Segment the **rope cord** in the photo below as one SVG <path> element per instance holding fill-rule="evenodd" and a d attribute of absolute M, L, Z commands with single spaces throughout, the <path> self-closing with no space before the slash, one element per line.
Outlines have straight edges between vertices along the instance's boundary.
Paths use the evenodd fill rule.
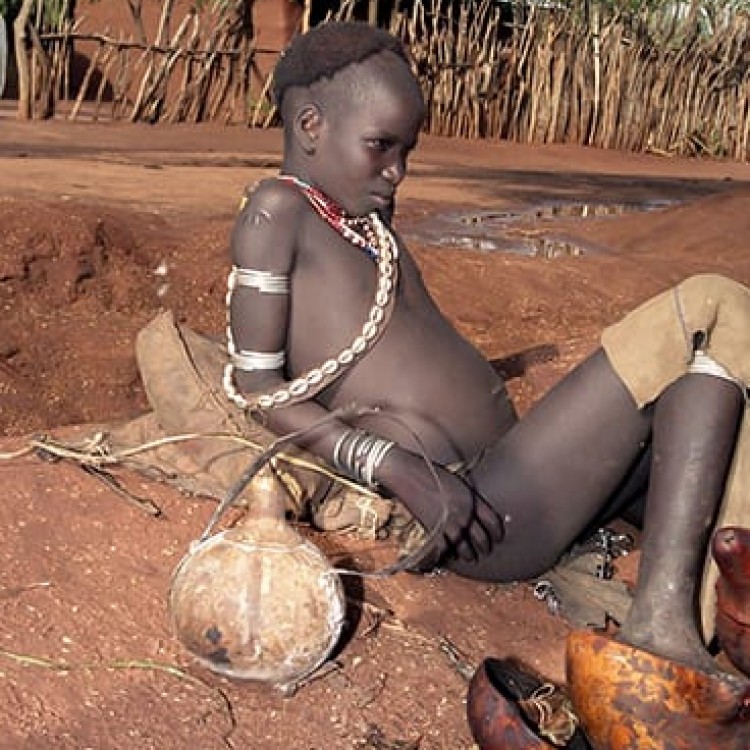
<path fill-rule="evenodd" d="M 164 446 L 191 440 L 208 439 L 220 439 L 242 444 L 261 452 L 252 461 L 215 510 L 198 542 L 205 542 L 223 515 L 235 502 L 265 463 L 276 460 L 314 471 L 366 495 L 378 497 L 376 493 L 325 467 L 282 452 L 282 448 L 334 419 L 351 419 L 374 414 L 390 418 L 408 431 L 414 439 L 439 491 L 442 504 L 441 516 L 434 528 L 427 533 L 420 548 L 392 565 L 373 572 L 360 571 L 343 568 L 332 568 L 333 573 L 373 579 L 381 579 L 414 568 L 422 562 L 428 549 L 442 532 L 448 517 L 449 509 L 441 481 L 427 454 L 421 438 L 399 417 L 372 407 L 362 407 L 352 404 L 334 410 L 310 426 L 279 438 L 267 447 L 238 435 L 227 433 L 189 433 L 167 436 L 114 452 L 107 441 L 107 433 L 102 431 L 79 444 L 67 444 L 46 435 L 36 436 L 27 440 L 24 446 L 14 451 L 0 453 L 0 460 L 12 460 L 35 454 L 44 457 L 72 460 L 82 466 L 96 468 L 124 464 L 137 455 Z"/>
<path fill-rule="evenodd" d="M 381 579 L 416 567 L 424 560 L 427 551 L 442 532 L 449 514 L 449 510 L 443 486 L 435 469 L 428 457 L 422 439 L 400 418 L 374 407 L 360 407 L 354 404 L 332 410 L 326 416 L 307 427 L 279 438 L 250 463 L 248 467 L 215 510 L 197 543 L 205 542 L 222 516 L 235 502 L 262 467 L 276 455 L 282 448 L 335 419 L 349 420 L 367 415 L 377 414 L 391 419 L 408 431 L 419 447 L 420 453 L 427 466 L 439 492 L 442 504 L 440 519 L 433 529 L 428 532 L 420 548 L 391 565 L 374 572 L 366 572 L 343 568 L 332 568 L 332 573 L 372 579 Z"/>
<path fill-rule="evenodd" d="M 28 455 L 39 454 L 57 459 L 68 459 L 85 466 L 102 467 L 129 463 L 129 459 L 146 452 L 165 446 L 193 440 L 210 439 L 218 439 L 240 444 L 259 452 L 265 450 L 263 445 L 238 435 L 227 433 L 187 433 L 168 436 L 139 444 L 119 451 L 113 451 L 107 442 L 107 432 L 98 432 L 90 439 L 79 444 L 68 444 L 45 435 L 30 438 L 21 448 L 14 451 L 0 453 L 0 461 L 18 459 Z M 324 466 L 290 454 L 280 452 L 274 455 L 274 459 L 303 469 L 313 471 L 370 496 L 377 497 L 377 493 Z"/>

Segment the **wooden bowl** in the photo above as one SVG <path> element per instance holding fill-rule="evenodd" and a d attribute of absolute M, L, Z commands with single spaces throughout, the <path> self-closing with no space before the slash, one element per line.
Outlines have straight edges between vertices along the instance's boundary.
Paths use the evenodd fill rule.
<path fill-rule="evenodd" d="M 571 750 L 590 750 L 580 730 L 576 731 L 567 743 L 562 739 L 575 729 L 576 723 L 562 727 L 548 727 L 548 731 L 557 732 L 556 737 L 565 744 L 554 744 L 544 737 L 522 707 L 523 702 L 540 690 L 544 693 L 550 685 L 515 660 L 489 658 L 484 660 L 476 670 L 470 682 L 467 697 L 467 719 L 474 739 L 481 750 L 552 750 L 556 747 L 565 747 Z M 556 696 L 564 702 L 565 706 L 569 705 L 567 696 L 555 686 Z"/>
<path fill-rule="evenodd" d="M 566 662 L 568 687 L 576 713 L 594 750 L 748 750 L 750 746 L 750 682 L 738 676 L 720 673 L 710 674 L 687 667 L 616 641 L 612 638 L 587 631 L 574 631 L 568 636 Z"/>

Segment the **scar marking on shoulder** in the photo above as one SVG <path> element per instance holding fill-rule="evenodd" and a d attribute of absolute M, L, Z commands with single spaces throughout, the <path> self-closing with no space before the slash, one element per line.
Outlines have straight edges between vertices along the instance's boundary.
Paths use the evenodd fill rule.
<path fill-rule="evenodd" d="M 249 218 L 251 222 L 255 225 L 259 225 L 264 222 L 268 222 L 271 221 L 272 217 L 271 213 L 265 209 L 260 209 L 251 214 Z"/>

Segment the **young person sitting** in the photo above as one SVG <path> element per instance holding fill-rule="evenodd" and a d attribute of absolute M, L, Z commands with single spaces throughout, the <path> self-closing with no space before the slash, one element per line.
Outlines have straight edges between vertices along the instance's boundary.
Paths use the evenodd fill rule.
<path fill-rule="evenodd" d="M 274 93 L 283 122 L 284 150 L 280 174 L 257 185 L 242 209 L 232 235 L 229 306 L 230 360 L 224 384 L 230 397 L 280 436 L 313 426 L 339 407 L 353 403 L 379 409 L 352 423 L 330 418 L 300 440 L 301 445 L 346 475 L 400 501 L 427 530 L 440 529 L 430 548 L 429 563 L 472 578 L 502 582 L 533 578 L 550 568 L 581 535 L 647 493 L 639 578 L 631 611 L 617 637 L 636 647 L 699 670 L 718 671 L 705 645 L 695 606 L 710 537 L 716 523 L 745 410 L 746 385 L 750 380 L 750 290 L 716 274 L 692 277 L 649 302 L 603 333 L 600 347 L 544 396 L 523 419 L 518 419 L 501 378 L 474 346 L 461 336 L 431 298 L 416 263 L 391 225 L 396 197 L 426 114 L 421 91 L 401 42 L 383 31 L 357 23 L 330 23 L 296 38 L 276 67 Z"/>

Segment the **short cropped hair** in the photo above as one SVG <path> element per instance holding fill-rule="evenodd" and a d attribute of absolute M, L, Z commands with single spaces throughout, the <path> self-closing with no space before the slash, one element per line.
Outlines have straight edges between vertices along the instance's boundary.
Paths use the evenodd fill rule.
<path fill-rule="evenodd" d="M 329 22 L 315 27 L 306 33 L 296 37 L 282 54 L 275 68 L 272 93 L 277 107 L 281 109 L 285 92 L 291 87 L 308 87 L 320 80 L 333 77 L 336 73 L 353 64 L 362 62 L 372 56 L 385 51 L 392 52 L 409 64 L 408 54 L 402 42 L 387 31 L 363 22 L 350 21 L 346 22 Z"/>

